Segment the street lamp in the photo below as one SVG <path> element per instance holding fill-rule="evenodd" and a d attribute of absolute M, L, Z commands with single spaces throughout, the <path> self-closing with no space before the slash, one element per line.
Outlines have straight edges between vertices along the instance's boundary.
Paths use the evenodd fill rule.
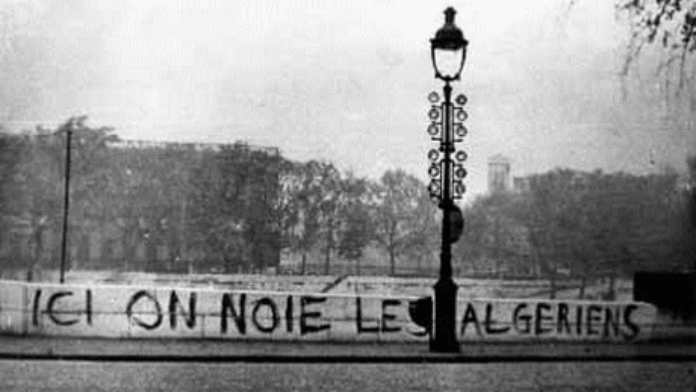
<path fill-rule="evenodd" d="M 468 43 L 462 32 L 454 23 L 455 9 L 450 7 L 445 10 L 445 24 L 436 33 L 435 38 L 431 39 L 431 55 L 436 78 L 443 80 L 445 84 L 443 88 L 444 102 L 440 103 L 440 96 L 435 92 L 430 93 L 428 97 L 431 105 L 428 115 L 431 121 L 428 130 L 431 139 L 439 144 L 439 149 L 429 150 L 428 157 L 431 162 L 429 173 L 431 180 L 429 187 L 430 194 L 443 212 L 439 279 L 434 287 L 435 294 L 434 319 L 435 323 L 430 347 L 433 352 L 459 352 L 459 346 L 456 336 L 456 304 L 457 286 L 452 279 L 451 244 L 457 241 L 462 232 L 464 223 L 461 211 L 453 201 L 462 197 L 465 191 L 463 180 L 468 174 L 462 163 L 468 158 L 465 152 L 456 150 L 456 143 L 462 141 L 468 132 L 463 123 L 468 116 L 463 107 L 468 99 L 463 95 L 457 96 L 454 105 L 451 100 L 452 87 L 450 83 L 459 79 L 465 62 Z"/>
<path fill-rule="evenodd" d="M 454 19 L 456 12 L 455 8 L 449 7 L 444 11 L 445 15 L 445 24 L 436 33 L 435 38 L 431 39 L 431 55 L 436 77 L 445 81 L 448 86 L 451 81 L 459 80 L 466 58 L 466 51 L 468 42 L 464 37 L 462 32 L 454 23 Z"/>

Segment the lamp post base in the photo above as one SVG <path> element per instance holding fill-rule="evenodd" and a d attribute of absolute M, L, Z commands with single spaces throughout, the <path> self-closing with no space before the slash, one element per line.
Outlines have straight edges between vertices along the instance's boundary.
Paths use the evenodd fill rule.
<path fill-rule="evenodd" d="M 442 278 L 442 276 L 434 286 L 435 295 L 434 318 L 435 323 L 433 332 L 434 334 L 430 344 L 430 351 L 434 352 L 449 353 L 456 353 L 460 352 L 460 347 L 456 337 L 456 295 L 458 287 L 451 278 Z"/>

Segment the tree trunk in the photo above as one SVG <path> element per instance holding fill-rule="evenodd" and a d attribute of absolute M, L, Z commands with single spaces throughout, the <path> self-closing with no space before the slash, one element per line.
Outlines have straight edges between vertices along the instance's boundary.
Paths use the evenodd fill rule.
<path fill-rule="evenodd" d="M 615 300 L 616 296 L 616 283 L 617 275 L 615 270 L 613 270 L 610 275 L 609 278 L 609 284 L 608 291 L 605 297 L 606 300 L 610 300 L 611 301 Z"/>
<path fill-rule="evenodd" d="M 178 262 L 180 262 L 184 259 L 189 258 L 187 242 L 186 227 L 186 213 L 187 205 L 185 197 L 184 199 L 181 208 L 179 228 L 178 229 L 178 243 L 175 245 L 177 250 L 176 251 L 175 262 L 177 262 L 175 268 L 178 266 Z"/>
<path fill-rule="evenodd" d="M 127 224 L 122 236 L 122 242 L 124 262 L 124 268 L 126 272 L 130 272 L 131 267 L 131 263 L 134 261 L 136 253 L 136 247 L 138 231 L 136 225 L 129 225 Z"/>
<path fill-rule="evenodd" d="M 148 271 L 153 272 L 159 272 L 159 268 L 157 257 L 157 244 L 152 238 L 148 238 L 146 245 L 146 259 L 145 264 Z"/>
<path fill-rule="evenodd" d="M 557 284 L 557 262 L 554 257 L 554 263 L 553 261 L 550 279 L 550 299 L 553 299 L 552 300 L 556 298 Z"/>
<path fill-rule="evenodd" d="M 395 252 L 392 246 L 389 250 L 390 262 L 390 276 L 394 276 L 395 274 Z"/>
<path fill-rule="evenodd" d="M 305 275 L 306 273 L 306 262 L 307 256 L 306 251 L 303 250 L 302 254 L 301 265 L 301 269 L 300 273 L 301 275 Z"/>
<path fill-rule="evenodd" d="M 328 226 L 326 242 L 325 264 L 324 269 L 324 275 L 330 275 L 330 258 L 331 250 L 333 245 L 332 240 L 332 231 L 331 229 L 332 225 L 332 221 L 330 220 L 329 219 Z"/>
<path fill-rule="evenodd" d="M 589 276 L 589 264 L 588 266 L 589 261 L 585 259 L 582 259 L 582 265 L 581 278 L 578 297 L 581 300 L 585 298 L 586 290 Z"/>
<path fill-rule="evenodd" d="M 40 258 L 43 252 L 43 241 L 45 225 L 41 221 L 35 225 L 34 233 L 34 253 L 32 256 L 32 260 L 29 266 L 27 273 L 27 281 L 31 282 L 34 278 L 34 271 L 40 260 Z"/>
<path fill-rule="evenodd" d="M 263 245 L 265 245 L 259 237 L 261 236 L 254 235 L 255 240 L 252 246 L 252 252 L 251 250 L 253 260 L 252 264 L 261 274 L 265 274 L 266 270 L 266 263 L 265 256 L 262 250 Z"/>
<path fill-rule="evenodd" d="M 581 284 L 579 288 L 579 292 L 578 297 L 579 300 L 583 300 L 585 296 L 586 287 L 587 283 L 587 275 L 588 274 L 584 273 L 581 278 Z"/>
<path fill-rule="evenodd" d="M 325 256 L 324 275 L 329 275 L 330 273 L 330 253 L 331 249 L 328 244 L 327 244 Z"/>

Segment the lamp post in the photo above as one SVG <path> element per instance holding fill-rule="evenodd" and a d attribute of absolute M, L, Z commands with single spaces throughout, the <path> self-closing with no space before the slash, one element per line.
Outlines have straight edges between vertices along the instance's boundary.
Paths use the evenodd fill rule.
<path fill-rule="evenodd" d="M 66 157 L 65 166 L 64 189 L 63 218 L 63 222 L 61 247 L 60 270 L 60 283 L 63 284 L 65 280 L 65 273 L 67 254 L 67 245 L 69 224 L 68 226 L 69 218 L 69 204 L 70 182 L 71 156 L 72 126 L 72 121 L 67 125 L 66 132 Z"/>
<path fill-rule="evenodd" d="M 452 279 L 451 244 L 457 241 L 463 229 L 464 223 L 461 211 L 453 201 L 461 198 L 465 191 L 463 180 L 467 174 L 463 164 L 467 157 L 465 151 L 456 151 L 456 143 L 462 141 L 467 132 L 463 122 L 468 117 L 463 108 L 468 99 L 463 95 L 457 96 L 453 105 L 451 98 L 452 90 L 451 82 L 459 80 L 466 57 L 467 42 L 462 32 L 454 23 L 455 9 L 450 7 L 445 10 L 445 23 L 431 40 L 431 55 L 436 78 L 443 80 L 445 84 L 443 88 L 444 101 L 440 103 L 440 96 L 434 91 L 427 96 L 432 106 L 428 114 L 431 122 L 427 130 L 433 141 L 438 142 L 439 148 L 430 150 L 427 156 L 431 162 L 429 170 L 430 181 L 429 192 L 443 213 L 439 279 L 435 285 L 434 327 L 430 347 L 431 351 L 442 352 L 459 352 L 459 346 L 456 336 L 456 304 L 457 286 Z"/>

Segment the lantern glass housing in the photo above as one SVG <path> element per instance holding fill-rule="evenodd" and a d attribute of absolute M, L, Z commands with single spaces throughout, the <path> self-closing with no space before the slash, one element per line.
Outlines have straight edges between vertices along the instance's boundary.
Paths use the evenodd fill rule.
<path fill-rule="evenodd" d="M 436 77 L 448 82 L 459 79 L 465 62 L 468 42 L 464 37 L 462 32 L 454 23 L 454 18 L 456 11 L 451 6 L 445 10 L 445 24 L 436 33 L 435 38 L 431 39 L 431 55 Z"/>

